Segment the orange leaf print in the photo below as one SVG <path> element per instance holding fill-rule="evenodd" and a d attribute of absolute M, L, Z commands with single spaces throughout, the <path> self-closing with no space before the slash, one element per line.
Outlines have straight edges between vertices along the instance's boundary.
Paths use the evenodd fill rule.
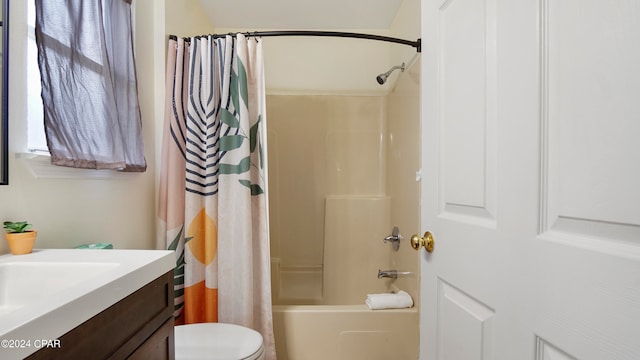
<path fill-rule="evenodd" d="M 188 229 L 187 236 L 192 238 L 187 244 L 195 258 L 205 265 L 209 265 L 215 257 L 217 252 L 217 226 L 214 220 L 208 216 L 204 207 L 193 219 Z"/>

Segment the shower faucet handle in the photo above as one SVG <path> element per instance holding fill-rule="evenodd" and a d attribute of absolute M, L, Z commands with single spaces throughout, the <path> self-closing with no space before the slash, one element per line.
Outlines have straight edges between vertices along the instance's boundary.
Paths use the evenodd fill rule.
<path fill-rule="evenodd" d="M 391 242 L 392 242 L 393 249 L 398 252 L 400 241 L 402 237 L 399 232 L 399 228 L 395 225 L 392 231 L 392 234 L 384 238 L 384 243 Z"/>

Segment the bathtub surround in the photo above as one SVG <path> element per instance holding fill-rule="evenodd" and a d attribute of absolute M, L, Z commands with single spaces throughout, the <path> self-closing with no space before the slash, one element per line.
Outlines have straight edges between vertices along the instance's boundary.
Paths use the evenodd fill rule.
<path fill-rule="evenodd" d="M 419 230 L 419 185 L 415 178 L 419 167 L 419 155 L 415 145 L 419 143 L 420 112 L 419 93 L 420 63 L 414 59 L 400 75 L 393 91 L 385 96 L 325 95 L 269 95 L 267 103 L 269 122 L 271 206 L 272 271 L 274 304 L 274 329 L 279 360 L 362 359 L 418 359 L 419 272 L 418 255 L 409 244 L 410 235 Z M 368 294 L 388 294 L 392 291 L 409 293 L 414 304 L 413 308 L 372 310 L 365 304 Z M 384 241 L 396 224 L 402 236 L 398 251 Z M 378 269 L 393 269 L 410 275 L 378 279 Z"/>
<path fill-rule="evenodd" d="M 387 266 L 392 248 L 383 243 L 382 236 L 390 227 L 388 226 L 390 199 L 385 196 L 329 196 L 325 201 L 324 273 L 324 298 L 322 304 L 362 304 L 366 298 L 366 294 L 376 292 L 388 292 L 390 281 L 378 279 L 377 274 L 378 269 Z"/>
<path fill-rule="evenodd" d="M 387 95 L 387 125 L 386 178 L 387 194 L 390 199 L 390 224 L 398 227 L 403 237 L 399 251 L 391 251 L 389 267 L 381 269 L 394 269 L 405 272 L 413 272 L 414 276 L 399 276 L 393 283 L 398 289 L 407 291 L 412 297 L 417 307 L 420 302 L 419 279 L 420 268 L 419 263 L 419 254 L 411 248 L 409 240 L 414 233 L 422 234 L 420 227 L 420 203 L 419 199 L 420 189 L 417 177 L 420 172 L 420 155 L 417 147 L 420 142 L 420 114 L 421 110 L 420 95 L 420 55 L 407 63 L 406 69 L 398 79 L 393 91 Z"/>
<path fill-rule="evenodd" d="M 266 116 L 261 42 L 239 35 L 216 39 L 207 36 L 191 38 L 189 43 L 180 38 L 169 39 L 164 142 L 159 205 L 160 228 L 158 247 L 175 249 L 177 257 L 176 284 L 182 284 L 176 291 L 177 323 L 222 322 L 245 326 L 258 330 L 264 337 L 267 359 L 275 359 L 272 322 L 267 200 Z"/>
<path fill-rule="evenodd" d="M 409 237 L 419 230 L 419 183 L 415 180 L 420 158 L 414 145 L 419 143 L 419 61 L 412 61 L 399 77 L 393 92 L 385 96 L 324 95 L 268 95 L 267 107 L 269 119 L 270 163 L 270 194 L 273 288 L 274 304 L 327 305 L 362 304 L 367 293 L 389 292 L 391 279 L 377 279 L 377 269 L 394 269 L 415 274 L 394 280 L 399 290 L 405 290 L 416 299 L 419 295 L 416 275 L 419 271 L 417 254 L 409 245 Z M 397 252 L 384 240 L 395 224 L 404 237 Z"/>
<path fill-rule="evenodd" d="M 391 248 L 382 241 L 392 227 L 389 221 L 390 199 L 385 196 L 385 123 L 386 104 L 383 96 L 355 96 L 341 95 L 319 96 L 295 95 L 269 95 L 267 102 L 270 155 L 270 201 L 272 252 L 274 263 L 274 304 L 306 304 L 323 305 L 363 304 L 366 293 L 386 291 L 389 281 L 376 279 L 378 268 L 388 268 Z"/>

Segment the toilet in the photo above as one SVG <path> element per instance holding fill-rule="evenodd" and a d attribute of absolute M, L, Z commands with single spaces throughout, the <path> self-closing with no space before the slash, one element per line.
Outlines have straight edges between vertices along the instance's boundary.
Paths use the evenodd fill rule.
<path fill-rule="evenodd" d="M 258 332 L 252 329 L 233 324 L 219 323 L 200 323 L 175 326 L 175 360 L 193 360 L 197 359 L 222 360 L 263 360 L 265 356 L 262 335 Z"/>

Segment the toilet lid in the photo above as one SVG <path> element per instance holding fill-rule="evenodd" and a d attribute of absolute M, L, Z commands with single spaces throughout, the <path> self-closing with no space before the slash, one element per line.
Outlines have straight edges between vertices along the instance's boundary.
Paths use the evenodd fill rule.
<path fill-rule="evenodd" d="M 240 326 L 231 324 L 217 323 L 200 323 L 198 324 L 181 325 L 175 327 L 175 349 L 176 359 L 244 360 L 252 360 L 257 358 L 263 353 L 263 340 L 262 335 L 255 330 Z"/>

